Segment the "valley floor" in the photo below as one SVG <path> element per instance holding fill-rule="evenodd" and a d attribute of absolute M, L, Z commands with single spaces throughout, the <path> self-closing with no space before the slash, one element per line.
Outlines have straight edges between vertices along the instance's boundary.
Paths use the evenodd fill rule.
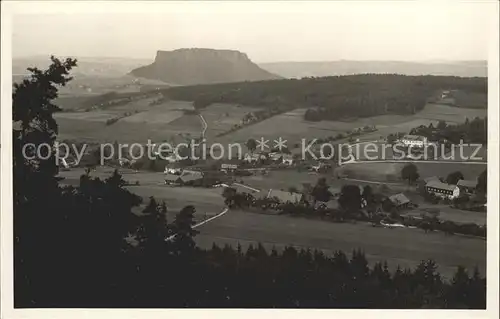
<path fill-rule="evenodd" d="M 201 248 L 210 248 L 213 243 L 221 245 L 229 244 L 235 246 L 240 243 L 243 247 L 261 242 L 268 250 L 275 246 L 278 250 L 290 244 L 302 248 L 319 249 L 329 253 L 339 250 L 349 252 L 357 248 L 364 250 L 370 262 L 387 260 L 391 268 L 400 267 L 413 267 L 425 259 L 434 259 L 438 264 L 443 275 L 450 276 L 459 264 L 471 269 L 476 266 L 485 274 L 486 260 L 486 241 L 478 238 L 469 238 L 457 235 L 447 236 L 440 232 L 427 233 L 419 229 L 396 229 L 376 228 L 367 223 L 337 223 L 286 216 L 267 215 L 235 210 L 230 211 L 197 228 L 201 233 L 195 238 Z M 131 182 L 139 181 L 141 185 L 127 187 L 130 191 L 143 197 L 146 203 L 150 196 L 166 202 L 169 210 L 168 219 L 173 220 L 176 212 L 186 205 L 194 205 L 197 211 L 195 218 L 198 223 L 220 213 L 224 208 L 222 196 L 222 188 L 205 188 L 171 187 L 163 185 L 163 173 L 140 172 L 136 173 L 130 170 L 122 170 L 123 178 Z M 80 175 L 84 173 L 83 169 L 76 168 L 69 171 L 63 171 L 60 175 L 65 178 L 62 183 L 77 185 Z M 457 212 L 451 209 L 447 216 L 481 216 L 485 218 L 486 214 L 473 212 Z M 104 179 L 112 173 L 113 168 L 98 168 L 92 175 Z M 247 185 L 271 186 L 272 182 L 281 179 L 275 176 L 267 179 L 271 184 L 267 184 L 263 181 Z M 318 175 L 310 175 L 311 182 L 317 180 Z M 280 172 L 282 177 L 285 172 Z M 339 185 L 343 182 L 338 180 Z"/>

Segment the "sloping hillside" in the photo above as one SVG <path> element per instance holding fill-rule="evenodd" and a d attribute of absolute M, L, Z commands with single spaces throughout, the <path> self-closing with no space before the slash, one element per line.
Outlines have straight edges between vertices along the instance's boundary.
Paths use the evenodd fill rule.
<path fill-rule="evenodd" d="M 366 74 L 360 75 L 280 80 L 272 81 L 246 82 L 208 85 L 182 86 L 164 90 L 163 94 L 171 99 L 193 101 L 195 107 L 202 108 L 214 103 L 231 103 L 265 108 L 271 112 L 279 112 L 286 111 L 296 108 L 308 108 L 304 119 L 313 121 L 326 120 L 335 120 L 356 117 L 367 117 L 388 114 L 413 114 L 422 109 L 431 97 L 444 90 L 457 90 L 465 94 L 474 94 L 482 96 L 487 95 L 487 78 L 472 78 L 429 76 L 414 76 Z M 481 106 L 486 109 L 486 104 Z"/>
<path fill-rule="evenodd" d="M 152 64 L 135 69 L 131 71 L 132 75 L 143 78 L 160 80 L 169 83 L 173 83 L 181 85 L 210 84 L 217 83 L 268 80 L 279 79 L 280 77 L 262 69 L 248 58 L 247 55 L 241 52 L 232 50 L 221 50 L 193 48 L 195 49 L 180 49 L 172 51 L 158 51 L 155 60 Z"/>

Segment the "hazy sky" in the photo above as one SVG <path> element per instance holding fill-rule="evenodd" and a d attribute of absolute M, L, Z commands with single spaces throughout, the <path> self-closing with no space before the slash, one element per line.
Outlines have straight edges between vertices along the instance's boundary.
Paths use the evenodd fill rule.
<path fill-rule="evenodd" d="M 486 60 L 488 56 L 488 39 L 497 6 L 494 1 L 446 2 L 411 2 L 399 3 L 392 1 L 374 3 L 366 2 L 271 3 L 262 1 L 251 3 L 229 3 L 219 2 L 197 3 L 172 3 L 145 2 L 110 4 L 92 2 L 69 5 L 60 2 L 53 6 L 45 4 L 42 8 L 31 4 L 20 14 L 12 18 L 13 57 L 44 54 L 83 56 L 135 57 L 153 59 L 157 50 L 170 50 L 186 47 L 200 47 L 222 49 L 235 49 L 246 53 L 255 62 L 287 61 L 358 60 Z"/>

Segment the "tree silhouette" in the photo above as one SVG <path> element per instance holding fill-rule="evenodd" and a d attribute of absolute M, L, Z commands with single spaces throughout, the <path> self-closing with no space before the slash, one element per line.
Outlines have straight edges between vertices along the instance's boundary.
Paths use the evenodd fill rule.
<path fill-rule="evenodd" d="M 450 184 L 456 185 L 457 184 L 459 180 L 463 180 L 464 178 L 463 174 L 459 171 L 456 171 L 451 173 L 447 176 L 446 181 L 449 185 Z"/>
<path fill-rule="evenodd" d="M 247 140 L 246 145 L 247 148 L 250 153 L 254 152 L 255 151 L 257 147 L 257 143 L 255 139 L 251 138 Z"/>
<path fill-rule="evenodd" d="M 442 120 L 440 120 L 437 125 L 437 129 L 442 130 L 446 128 L 447 126 L 446 122 Z"/>
<path fill-rule="evenodd" d="M 175 254 L 184 256 L 190 254 L 194 250 L 195 246 L 194 238 L 199 232 L 191 227 L 195 225 L 194 216 L 196 212 L 195 207 L 190 205 L 185 207 L 176 215 L 175 219 L 171 225 L 171 229 L 175 236 L 173 239 L 173 250 Z"/>
<path fill-rule="evenodd" d="M 353 213 L 358 211 L 361 207 L 361 202 L 362 198 L 359 187 L 356 185 L 345 185 L 341 188 L 341 192 L 338 201 L 341 208 L 348 211 Z"/>
<path fill-rule="evenodd" d="M 331 192 L 329 190 L 329 186 L 327 185 L 326 178 L 322 177 L 320 178 L 319 178 L 316 184 L 313 188 L 311 192 L 311 194 L 315 200 L 316 201 L 321 201 L 325 202 L 329 201 L 332 196 Z"/>
<path fill-rule="evenodd" d="M 418 170 L 416 166 L 412 163 L 407 163 L 403 168 L 401 172 L 401 176 L 403 180 L 407 180 L 409 184 L 411 184 L 415 182 L 419 177 Z"/>
<path fill-rule="evenodd" d="M 479 176 L 477 180 L 477 187 L 478 191 L 485 193 L 487 192 L 487 170 L 484 170 Z"/>

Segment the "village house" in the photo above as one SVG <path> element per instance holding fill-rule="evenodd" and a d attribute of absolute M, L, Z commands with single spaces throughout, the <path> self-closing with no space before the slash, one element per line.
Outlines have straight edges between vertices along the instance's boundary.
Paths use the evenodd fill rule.
<path fill-rule="evenodd" d="M 426 191 L 426 187 L 427 183 L 432 182 L 430 181 L 435 181 L 440 182 L 440 181 L 439 177 L 435 176 L 430 176 L 432 177 L 423 178 L 425 179 L 420 179 L 418 182 L 418 189 L 422 192 Z"/>
<path fill-rule="evenodd" d="M 293 165 L 294 160 L 292 155 L 288 154 L 284 154 L 282 157 L 282 164 L 290 166 Z"/>
<path fill-rule="evenodd" d="M 449 184 L 443 183 L 439 181 L 431 181 L 426 184 L 425 188 L 427 192 L 439 197 L 444 198 L 452 199 L 457 198 L 460 194 L 460 190 L 458 186 Z"/>
<path fill-rule="evenodd" d="M 262 154 L 258 153 L 246 153 L 244 156 L 243 160 L 249 163 L 255 163 L 260 161 L 261 160 L 265 160 L 266 158 L 266 156 Z"/>
<path fill-rule="evenodd" d="M 477 181 L 473 180 L 459 180 L 457 184 L 458 187 L 466 193 L 469 194 L 474 194 L 476 190 L 477 185 Z"/>
<path fill-rule="evenodd" d="M 422 136 L 416 135 L 405 135 L 401 140 L 401 141 L 405 146 L 410 147 L 424 147 L 427 143 L 427 138 Z"/>
<path fill-rule="evenodd" d="M 164 173 L 165 174 L 180 175 L 182 173 L 182 169 L 178 167 L 171 167 L 167 165 L 165 168 Z"/>
<path fill-rule="evenodd" d="M 238 169 L 238 165 L 236 164 L 222 163 L 221 166 L 220 171 L 226 173 L 233 172 Z"/>
<path fill-rule="evenodd" d="M 184 174 L 180 176 L 181 181 L 182 185 L 191 186 L 193 186 L 200 182 L 203 178 L 203 175 L 201 174 L 191 174 L 187 173 L 189 174 Z"/>
<path fill-rule="evenodd" d="M 165 183 L 166 185 L 177 186 L 181 186 L 188 185 L 192 186 L 199 182 L 203 179 L 203 173 L 199 171 L 197 171 L 183 170 L 182 173 L 178 174 L 167 173 L 165 176 Z"/>
<path fill-rule="evenodd" d="M 403 193 L 399 193 L 394 195 L 393 195 L 388 198 L 393 205 L 398 209 L 401 209 L 408 208 L 411 202 Z"/>

